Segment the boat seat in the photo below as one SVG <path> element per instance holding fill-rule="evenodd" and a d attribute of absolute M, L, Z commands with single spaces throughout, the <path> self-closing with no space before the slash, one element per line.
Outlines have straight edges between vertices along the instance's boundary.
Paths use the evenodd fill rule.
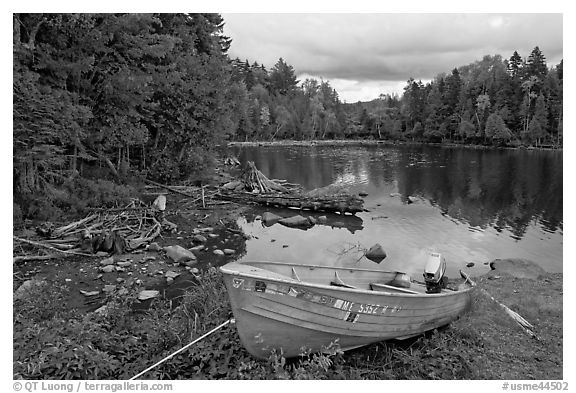
<path fill-rule="evenodd" d="M 370 286 L 371 290 L 375 291 L 392 292 L 396 292 L 414 294 L 418 294 L 418 292 L 404 288 L 382 283 L 370 283 Z"/>

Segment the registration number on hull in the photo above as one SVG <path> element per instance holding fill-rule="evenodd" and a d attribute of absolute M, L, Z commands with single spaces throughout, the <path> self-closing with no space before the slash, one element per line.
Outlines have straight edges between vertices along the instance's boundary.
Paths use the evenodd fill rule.
<path fill-rule="evenodd" d="M 260 280 L 247 280 L 234 278 L 233 283 L 234 288 L 249 291 L 291 296 L 297 298 L 335 308 L 348 312 L 373 315 L 389 313 L 395 313 L 403 309 L 398 305 L 364 304 L 351 302 L 346 300 L 340 299 L 325 295 L 321 295 L 303 288 L 286 285 L 265 282 Z"/>

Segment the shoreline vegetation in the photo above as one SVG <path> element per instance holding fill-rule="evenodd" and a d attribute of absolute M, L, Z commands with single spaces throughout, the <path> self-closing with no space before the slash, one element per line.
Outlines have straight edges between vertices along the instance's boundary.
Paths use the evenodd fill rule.
<path fill-rule="evenodd" d="M 365 139 L 337 139 L 315 140 L 289 140 L 261 141 L 232 141 L 227 143 L 228 147 L 241 146 L 344 146 L 348 145 L 363 146 L 402 146 L 406 145 L 419 146 L 458 147 L 474 149 L 486 149 L 541 150 L 563 151 L 563 147 L 558 147 L 508 146 L 500 146 L 482 145 L 455 143 L 412 142 L 410 141 L 401 141 Z"/>

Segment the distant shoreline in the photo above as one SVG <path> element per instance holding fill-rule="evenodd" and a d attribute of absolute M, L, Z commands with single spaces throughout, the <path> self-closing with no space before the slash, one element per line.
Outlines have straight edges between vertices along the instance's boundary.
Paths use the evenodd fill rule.
<path fill-rule="evenodd" d="M 487 150 L 498 149 L 523 150 L 561 151 L 563 151 L 562 147 L 557 148 L 547 147 L 526 147 L 522 146 L 518 147 L 509 146 L 503 147 L 479 145 L 451 143 L 432 143 L 401 141 L 377 140 L 367 140 L 356 139 L 352 140 L 289 140 L 267 141 L 236 141 L 228 142 L 226 146 L 316 146 L 339 146 L 350 145 L 373 146 L 381 145 L 388 146 L 397 146 L 410 145 L 419 146 L 423 145 L 445 147 L 462 147 L 466 148 Z"/>

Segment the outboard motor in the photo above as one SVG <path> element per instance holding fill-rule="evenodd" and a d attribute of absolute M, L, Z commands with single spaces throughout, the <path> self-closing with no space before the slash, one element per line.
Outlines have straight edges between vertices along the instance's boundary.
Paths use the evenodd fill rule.
<path fill-rule="evenodd" d="M 442 289 L 445 285 L 444 274 L 446 270 L 446 263 L 445 259 L 441 254 L 437 253 L 431 253 L 429 256 L 425 266 L 424 273 L 424 277 L 426 285 L 427 293 L 440 293 Z"/>

